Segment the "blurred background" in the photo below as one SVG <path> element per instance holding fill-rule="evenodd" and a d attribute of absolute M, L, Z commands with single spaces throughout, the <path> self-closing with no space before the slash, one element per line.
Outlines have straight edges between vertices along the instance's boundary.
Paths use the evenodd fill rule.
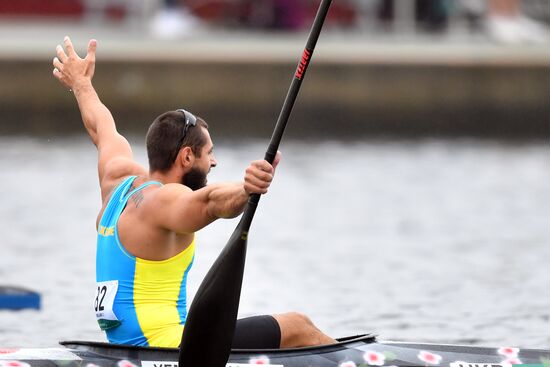
<path fill-rule="evenodd" d="M 319 0 L 48 0 L 0 0 L 0 86 L 2 122 L 0 133 L 80 132 L 78 112 L 72 99 L 47 72 L 56 45 L 69 34 L 82 54 L 90 37 L 99 40 L 96 86 L 121 125 L 141 133 L 161 111 L 184 105 L 212 122 L 222 122 L 224 135 L 244 134 L 265 136 L 273 125 L 298 60 Z M 550 4 L 542 0 L 339 0 L 334 2 L 310 71 L 312 75 L 304 86 L 293 118 L 300 122 L 290 130 L 297 135 L 326 134 L 359 135 L 457 135 L 542 137 L 549 134 L 550 60 Z M 339 129 L 332 127 L 337 120 Z"/>
<path fill-rule="evenodd" d="M 373 331 L 388 339 L 550 348 L 550 273 L 547 268 L 550 257 L 550 35 L 550 1 L 541 0 L 335 0 L 282 142 L 283 160 L 269 194 L 261 202 L 251 234 L 240 316 L 296 310 L 307 313 L 326 332 L 336 337 Z M 96 172 L 96 151 L 85 134 L 73 95 L 52 78 L 52 63 L 56 46 L 69 34 L 82 57 L 90 38 L 99 40 L 94 85 L 105 104 L 111 109 L 121 132 L 131 140 L 138 161 L 146 165 L 144 136 L 151 121 L 164 111 L 183 107 L 208 120 L 219 164 L 211 173 L 210 181 L 240 180 L 248 161 L 262 157 L 303 48 L 318 0 L 0 0 L 0 234 L 0 284 L 25 286 L 42 293 L 42 311 L 0 311 L 0 346 L 54 346 L 59 339 L 103 339 L 90 310 L 94 297 L 95 217 L 100 206 Z M 219 221 L 200 232 L 196 266 L 189 279 L 191 296 L 237 223 L 233 221 Z"/>

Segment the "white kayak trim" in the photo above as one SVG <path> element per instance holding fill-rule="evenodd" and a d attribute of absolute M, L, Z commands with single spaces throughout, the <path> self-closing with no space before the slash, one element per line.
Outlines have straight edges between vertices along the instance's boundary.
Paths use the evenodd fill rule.
<path fill-rule="evenodd" d="M 14 348 L 15 349 L 0 349 L 0 360 L 43 360 L 66 361 L 75 361 L 82 360 L 80 357 L 65 348 L 22 348 L 18 349 Z"/>

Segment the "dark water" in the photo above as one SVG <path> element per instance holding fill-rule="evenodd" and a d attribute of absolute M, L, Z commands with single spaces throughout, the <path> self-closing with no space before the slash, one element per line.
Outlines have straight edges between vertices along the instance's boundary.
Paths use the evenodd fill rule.
<path fill-rule="evenodd" d="M 294 310 L 306 313 L 327 333 L 336 336 L 376 331 L 382 339 L 550 347 L 550 144 L 544 142 L 516 144 L 469 140 L 345 141 L 287 142 L 282 145 L 283 160 L 270 193 L 262 199 L 251 231 L 240 316 Z M 94 219 L 100 203 L 97 185 L 95 148 L 85 138 L 55 140 L 0 137 L 0 232 L 2 236 L 0 259 L 0 284 L 24 285 L 43 293 L 42 311 L 0 312 L 0 346 L 53 346 L 61 339 L 104 339 L 96 326 L 92 310 L 94 283 Z M 234 144 L 220 142 L 216 148 L 219 165 L 211 174 L 211 181 L 240 180 L 247 162 L 263 156 L 266 141 Z M 197 264 L 190 275 L 191 296 L 235 226 L 237 220 L 219 221 L 198 234 Z M 143 148 L 136 148 L 136 158 L 145 163 Z"/>

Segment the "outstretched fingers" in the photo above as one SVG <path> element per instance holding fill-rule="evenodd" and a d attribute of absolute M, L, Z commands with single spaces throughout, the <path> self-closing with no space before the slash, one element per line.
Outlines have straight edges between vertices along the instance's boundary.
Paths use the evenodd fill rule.
<path fill-rule="evenodd" d="M 54 67 L 54 71 L 56 69 L 61 72 L 63 72 L 63 64 L 58 57 L 54 57 L 54 58 L 52 63 Z"/>
<path fill-rule="evenodd" d="M 77 55 L 75 51 L 72 42 L 68 36 L 65 36 L 64 41 L 63 41 L 68 57 L 74 56 L 78 56 Z"/>
<path fill-rule="evenodd" d="M 56 47 L 56 51 L 57 57 L 61 62 L 65 62 L 68 58 L 68 57 L 63 49 L 64 48 L 60 45 L 57 45 Z"/>
<path fill-rule="evenodd" d="M 74 86 L 83 82 L 90 82 L 93 77 L 95 69 L 95 58 L 97 45 L 97 41 L 93 39 L 89 41 L 86 57 L 83 59 L 77 54 L 70 38 L 67 35 L 63 40 L 62 44 L 56 46 L 56 57 L 54 57 L 52 63 L 54 68 L 53 71 L 53 75 L 65 86 L 72 90 Z"/>
<path fill-rule="evenodd" d="M 62 75 L 60 71 L 56 68 L 54 68 L 53 71 L 53 76 L 60 80 L 61 80 Z"/>
<path fill-rule="evenodd" d="M 53 76 L 57 79 L 58 79 L 60 83 L 70 90 L 71 90 L 71 88 L 69 84 L 67 83 L 65 75 L 56 67 L 56 68 L 53 69 Z"/>
<path fill-rule="evenodd" d="M 97 42 L 95 39 L 91 39 L 88 44 L 88 46 L 86 58 L 89 62 L 94 63 L 95 63 L 95 55 L 97 47 Z"/>
<path fill-rule="evenodd" d="M 67 61 L 68 58 L 64 51 L 62 46 L 57 44 L 56 49 L 56 55 L 58 56 L 54 57 L 54 58 L 52 63 L 54 67 L 53 74 L 57 77 L 62 73 L 63 69 L 63 63 Z"/>
<path fill-rule="evenodd" d="M 59 57 L 54 57 L 54 58 L 52 63 L 54 67 L 53 72 L 53 76 L 63 83 L 63 74 L 62 69 L 63 71 L 63 66 L 62 62 L 57 58 Z"/>

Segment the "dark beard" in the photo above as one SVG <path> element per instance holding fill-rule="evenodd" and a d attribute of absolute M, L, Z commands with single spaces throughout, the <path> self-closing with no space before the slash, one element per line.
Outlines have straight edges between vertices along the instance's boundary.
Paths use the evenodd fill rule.
<path fill-rule="evenodd" d="M 194 166 L 188 173 L 183 176 L 182 180 L 182 184 L 187 186 L 194 191 L 198 190 L 206 186 L 207 182 L 207 173 L 204 173 Z"/>

